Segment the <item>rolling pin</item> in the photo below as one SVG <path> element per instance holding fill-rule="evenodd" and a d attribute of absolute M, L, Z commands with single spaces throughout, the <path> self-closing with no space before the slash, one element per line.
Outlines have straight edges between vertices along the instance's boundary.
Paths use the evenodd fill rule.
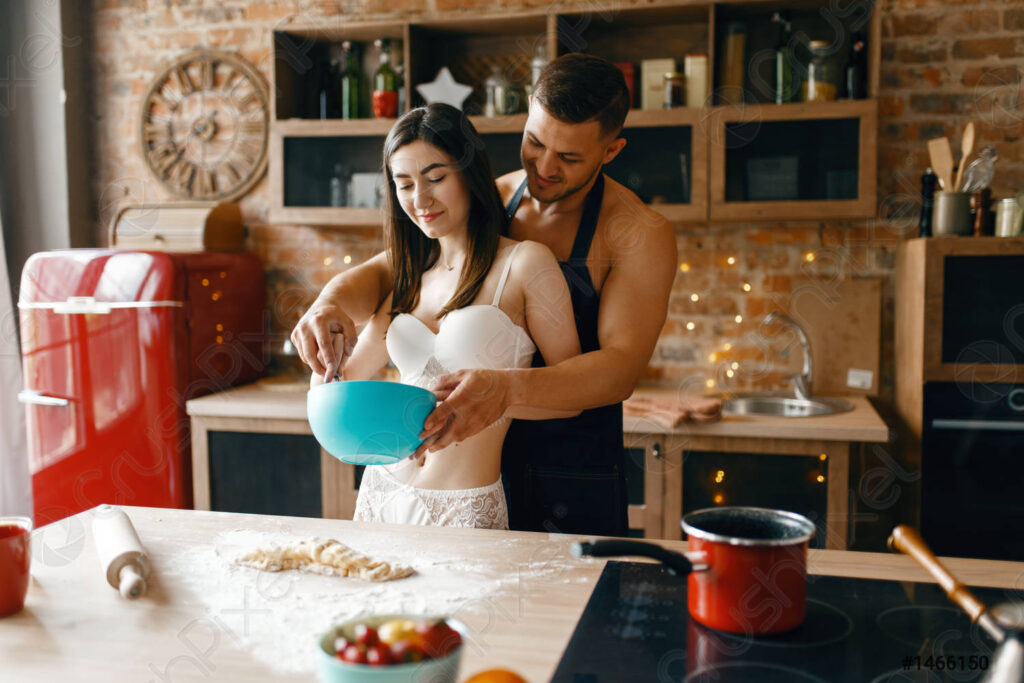
<path fill-rule="evenodd" d="M 109 505 L 102 505 L 97 508 L 92 525 L 93 537 L 98 557 L 108 582 L 112 587 L 117 588 L 122 596 L 128 599 L 137 598 L 146 591 L 146 580 L 151 572 L 149 559 L 128 516 L 121 510 Z"/>

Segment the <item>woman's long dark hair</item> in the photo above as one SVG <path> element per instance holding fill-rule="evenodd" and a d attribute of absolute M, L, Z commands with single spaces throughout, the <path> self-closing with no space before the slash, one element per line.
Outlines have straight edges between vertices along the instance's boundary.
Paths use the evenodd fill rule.
<path fill-rule="evenodd" d="M 450 311 L 469 305 L 476 297 L 494 261 L 501 235 L 506 232 L 507 220 L 483 143 L 469 119 L 459 110 L 447 104 L 436 103 L 410 111 L 399 119 L 390 131 L 384 145 L 383 166 L 387 181 L 386 193 L 385 242 L 394 274 L 394 284 L 391 316 L 401 313 L 411 313 L 418 304 L 422 274 L 435 264 L 440 255 L 439 241 L 427 237 L 405 212 L 399 202 L 390 164 L 393 154 L 403 146 L 421 140 L 443 151 L 453 158 L 466 183 L 470 196 L 470 208 L 467 227 L 468 253 L 455 293 L 438 314 L 439 319 Z"/>

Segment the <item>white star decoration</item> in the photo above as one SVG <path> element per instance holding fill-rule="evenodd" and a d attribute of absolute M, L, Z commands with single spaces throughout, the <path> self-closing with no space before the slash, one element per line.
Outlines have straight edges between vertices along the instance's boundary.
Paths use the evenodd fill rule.
<path fill-rule="evenodd" d="M 447 67 L 442 67 L 433 82 L 426 83 L 416 86 L 417 90 L 428 104 L 439 102 L 449 104 L 461 110 L 463 101 L 469 96 L 474 88 L 456 82 Z"/>

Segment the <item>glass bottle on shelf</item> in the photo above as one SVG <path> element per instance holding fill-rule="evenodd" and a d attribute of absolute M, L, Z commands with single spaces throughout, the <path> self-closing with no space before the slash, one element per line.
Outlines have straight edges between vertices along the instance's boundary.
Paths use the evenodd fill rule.
<path fill-rule="evenodd" d="M 373 116 L 377 118 L 396 118 L 398 110 L 398 90 L 397 86 L 398 78 L 396 73 L 391 64 L 391 39 L 380 39 L 374 43 L 381 49 L 380 60 L 380 65 L 374 75 L 374 89 L 372 95 Z"/>
<path fill-rule="evenodd" d="M 537 44 L 533 58 L 531 60 L 531 80 L 530 84 L 531 88 L 535 87 L 541 73 L 548 63 L 546 44 L 542 42 Z"/>
<path fill-rule="evenodd" d="M 316 115 L 320 120 L 334 118 L 333 96 L 333 84 L 334 80 L 332 76 L 337 67 L 336 61 L 332 60 L 331 62 L 323 61 L 318 65 L 319 83 L 317 94 L 317 111 Z"/>
<path fill-rule="evenodd" d="M 494 63 L 491 67 L 491 73 L 484 81 L 485 94 L 484 116 L 491 117 L 505 115 L 507 111 L 510 84 L 502 73 L 500 65 Z"/>
<path fill-rule="evenodd" d="M 345 165 L 339 162 L 334 164 L 334 171 L 330 180 L 329 205 L 333 207 L 343 207 L 348 206 L 348 185 L 350 176 Z"/>
<path fill-rule="evenodd" d="M 718 71 L 718 97 L 721 104 L 732 105 L 741 104 L 745 101 L 743 90 L 746 65 L 745 55 L 746 37 L 746 25 L 741 22 L 729 22 L 725 27 L 725 35 L 723 49 Z"/>
<path fill-rule="evenodd" d="M 809 44 L 811 58 L 807 71 L 807 77 L 802 86 L 803 101 L 810 102 L 832 101 L 836 99 L 838 88 L 838 76 L 836 66 L 831 54 L 829 42 L 820 40 L 812 40 Z"/>
<path fill-rule="evenodd" d="M 866 48 L 864 36 L 860 34 L 855 34 L 851 45 L 849 59 L 845 68 L 843 83 L 844 87 L 843 98 L 848 99 L 863 99 L 867 97 Z"/>
<path fill-rule="evenodd" d="M 782 12 L 774 12 L 771 21 L 777 25 L 778 35 L 774 51 L 772 66 L 772 99 L 777 104 L 789 103 L 795 99 L 795 91 L 793 83 L 793 77 L 794 73 L 792 52 L 789 43 L 791 35 L 791 25 L 788 15 Z"/>
<path fill-rule="evenodd" d="M 359 68 L 359 60 L 351 42 L 345 40 L 342 44 L 344 52 L 344 65 L 340 77 L 340 113 L 342 119 L 355 119 L 360 118 L 360 99 L 362 74 Z"/>

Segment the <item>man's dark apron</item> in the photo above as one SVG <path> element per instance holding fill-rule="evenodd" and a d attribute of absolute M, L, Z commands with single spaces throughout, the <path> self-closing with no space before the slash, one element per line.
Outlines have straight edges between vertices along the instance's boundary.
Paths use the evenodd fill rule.
<path fill-rule="evenodd" d="M 624 536 L 628 531 L 622 403 L 586 410 L 574 418 L 543 420 L 513 420 L 504 443 L 502 458 L 502 476 L 509 504 L 510 528 L 520 530 Z M 604 176 L 600 174 L 587 196 L 569 260 L 559 263 L 570 289 L 575 321 L 583 354 L 599 349 L 597 326 L 600 300 L 587 267 L 587 256 L 595 232 L 603 196 Z M 525 179 L 505 208 L 511 224 L 527 185 Z M 546 365 L 539 350 L 533 357 L 532 367 Z"/>

